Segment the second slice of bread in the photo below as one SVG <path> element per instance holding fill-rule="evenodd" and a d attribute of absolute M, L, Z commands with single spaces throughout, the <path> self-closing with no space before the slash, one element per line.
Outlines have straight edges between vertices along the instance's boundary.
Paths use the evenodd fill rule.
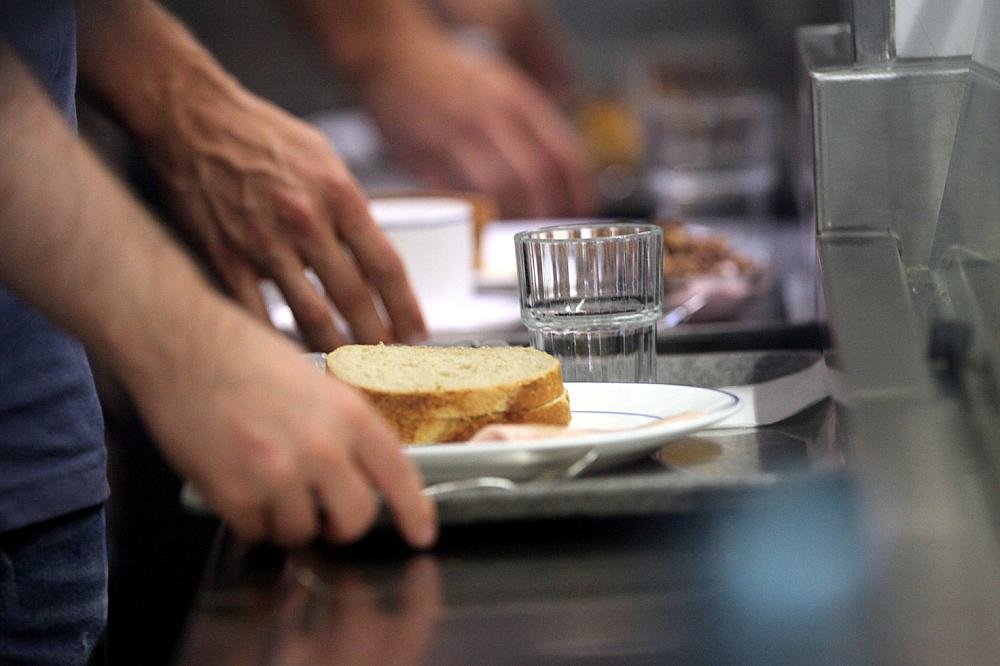
<path fill-rule="evenodd" d="M 568 393 L 564 392 L 559 398 L 529 410 L 488 414 L 459 419 L 417 419 L 395 418 L 389 420 L 403 443 L 426 444 L 466 441 L 487 425 L 496 424 L 540 424 L 564 426 L 570 423 L 571 413 Z"/>

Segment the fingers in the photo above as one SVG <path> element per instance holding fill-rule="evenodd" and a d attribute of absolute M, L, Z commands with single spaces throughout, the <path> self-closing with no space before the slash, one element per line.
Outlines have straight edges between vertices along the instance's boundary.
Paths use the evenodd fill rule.
<path fill-rule="evenodd" d="M 185 473 L 205 499 L 241 538 L 251 541 L 269 540 L 283 546 L 301 545 L 321 534 L 333 542 L 344 543 L 360 539 L 375 522 L 382 497 L 404 539 L 417 549 L 432 546 L 437 534 L 435 505 L 422 495 L 422 479 L 412 462 L 405 456 L 397 438 L 361 396 L 348 387 L 303 369 L 308 374 L 284 373 L 292 382 L 282 389 L 271 386 L 264 404 L 243 415 L 249 427 L 235 429 L 235 439 L 226 440 L 216 452 L 217 463 L 200 470 L 198 464 Z M 213 458 L 198 457 L 200 463 Z M 290 358 L 300 363 L 293 351 Z"/>
<path fill-rule="evenodd" d="M 250 264 L 229 248 L 221 248 L 215 259 L 216 269 L 223 283 L 236 300 L 242 304 L 251 314 L 265 321 L 269 321 L 269 316 L 266 304 L 260 290 L 259 282 L 260 277 Z"/>
<path fill-rule="evenodd" d="M 283 546 L 296 546 L 307 542 L 316 537 L 318 530 L 318 521 L 316 503 L 308 487 L 302 484 L 290 484 L 274 493 L 273 498 L 268 507 L 268 536 L 275 544 Z"/>
<path fill-rule="evenodd" d="M 377 514 L 378 507 L 376 498 L 369 485 L 347 459 L 343 458 L 343 462 L 339 462 L 328 469 L 316 479 L 317 497 L 324 517 L 323 532 L 325 537 L 331 541 L 341 543 L 351 542 L 359 538 L 370 528 Z"/>
<path fill-rule="evenodd" d="M 359 430 L 359 445 L 355 452 L 359 464 L 381 495 L 392 514 L 397 527 L 408 543 L 417 548 L 429 548 L 437 539 L 437 523 L 436 508 L 432 500 L 422 494 L 422 479 L 413 463 L 403 453 L 398 441 L 381 421 L 371 420 L 365 422 L 365 427 Z"/>
<path fill-rule="evenodd" d="M 308 280 L 305 274 L 303 265 L 290 249 L 281 253 L 272 262 L 272 276 L 285 298 L 308 347 L 316 351 L 329 351 L 347 342 L 346 338 L 335 326 L 330 308 L 325 299 Z"/>
<path fill-rule="evenodd" d="M 269 533 L 269 516 L 262 503 L 255 502 L 248 496 L 242 501 L 234 501 L 231 497 L 213 495 L 213 488 L 211 484 L 205 485 L 195 484 L 196 489 L 205 499 L 207 503 L 218 511 L 218 515 L 227 523 L 232 531 L 241 538 L 254 544 L 267 538 Z"/>
<path fill-rule="evenodd" d="M 429 548 L 437 538 L 436 512 L 433 502 L 422 494 L 423 482 L 415 466 L 405 455 L 397 438 L 360 397 L 338 385 L 337 398 L 341 416 L 338 426 L 338 434 L 350 442 L 348 455 L 327 457 L 319 467 L 320 472 L 313 477 L 327 516 L 327 531 L 335 541 L 348 541 L 356 539 L 370 527 L 376 516 L 378 506 L 375 491 L 380 494 L 393 516 L 395 524 L 406 541 L 416 548 Z"/>
<path fill-rule="evenodd" d="M 597 204 L 596 186 L 583 146 L 561 117 L 530 91 L 522 101 L 527 107 L 520 116 L 525 122 L 525 129 L 554 165 L 554 171 L 562 182 L 554 191 L 564 193 L 562 204 L 563 214 L 583 216 L 593 214 Z"/>
<path fill-rule="evenodd" d="M 560 215 L 567 207 L 565 203 L 566 196 L 562 193 L 563 183 L 551 158 L 530 141 L 529 137 L 517 123 L 512 123 L 506 118 L 498 118 L 490 137 L 493 148 L 499 157 L 499 163 L 506 167 L 500 185 L 500 198 L 511 206 L 522 205 L 529 217 L 552 217 Z"/>
<path fill-rule="evenodd" d="M 491 137 L 487 142 L 466 141 L 463 147 L 455 149 L 451 156 L 458 177 L 468 182 L 473 190 L 488 193 L 496 198 L 503 216 L 509 218 L 537 218 L 562 217 L 580 214 L 574 201 L 575 197 L 568 184 L 574 180 L 570 169 L 547 151 L 546 147 L 528 134 L 522 122 L 504 118 L 500 123 L 489 130 Z"/>
<path fill-rule="evenodd" d="M 390 339 L 380 338 L 372 341 L 399 341 L 411 343 L 427 338 L 427 331 L 416 295 L 406 275 L 402 261 L 388 239 L 372 218 L 363 199 L 359 198 L 341 205 L 339 223 L 344 241 L 349 247 L 369 283 L 377 290 L 392 324 L 393 334 Z"/>
<path fill-rule="evenodd" d="M 313 268 L 326 293 L 350 328 L 355 341 L 365 343 L 415 341 L 426 337 L 426 330 L 415 294 L 409 284 L 401 261 L 385 236 L 370 217 L 365 199 L 351 179 L 330 176 L 321 204 L 311 204 L 287 195 L 279 206 L 279 214 L 287 227 L 299 230 L 299 266 L 304 262 Z M 299 324 L 311 339 L 328 340 L 326 325 L 329 314 L 306 310 L 304 314 L 315 317 Z M 392 323 L 391 332 L 377 309 L 373 289 L 377 291 Z M 283 263 L 287 271 L 297 270 L 287 258 Z M 290 271 L 285 278 L 292 281 L 294 276 Z M 298 321 L 300 314 L 292 307 Z M 306 294 L 296 292 L 302 300 Z M 302 307 L 311 307 L 306 301 Z"/>
<path fill-rule="evenodd" d="M 591 215 L 596 207 L 596 189 L 583 148 L 564 119 L 528 82 L 519 79 L 510 84 L 509 93 L 496 108 L 480 116 L 475 127 L 467 127 L 465 136 L 451 139 L 447 153 L 440 156 L 451 165 L 456 179 L 477 191 L 488 193 L 497 199 L 504 217 L 562 217 Z"/>
<path fill-rule="evenodd" d="M 356 342 L 371 344 L 380 342 L 391 343 L 395 341 L 376 309 L 371 290 L 354 263 L 336 243 L 330 242 L 319 248 L 305 252 L 306 257 L 323 285 L 327 295 L 350 327 Z"/>

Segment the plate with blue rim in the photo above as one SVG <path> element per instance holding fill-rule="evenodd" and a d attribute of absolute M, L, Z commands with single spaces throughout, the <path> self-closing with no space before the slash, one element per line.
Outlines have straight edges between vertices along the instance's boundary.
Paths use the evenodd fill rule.
<path fill-rule="evenodd" d="M 740 398 L 726 392 L 709 388 L 663 384 L 617 383 L 568 383 L 564 385 L 569 397 L 572 418 L 566 434 L 534 439 L 494 442 L 464 442 L 406 446 L 406 452 L 419 466 L 428 484 L 477 476 L 496 476 L 518 481 L 530 481 L 548 468 L 569 463 L 594 450 L 597 454 L 588 471 L 613 468 L 651 455 L 669 442 L 692 434 L 720 422 L 740 407 Z"/>
<path fill-rule="evenodd" d="M 496 476 L 518 481 L 531 480 L 548 468 L 568 464 L 594 450 L 597 456 L 587 471 L 604 470 L 631 462 L 652 454 L 666 444 L 714 425 L 734 413 L 740 406 L 740 398 L 719 389 L 671 384 L 566 382 L 565 388 L 569 396 L 571 420 L 567 434 L 534 439 L 498 442 L 456 442 L 431 445 L 411 445 L 404 448 L 418 466 L 429 484 L 480 476 Z M 317 368 L 325 368 L 325 355 L 309 354 Z"/>

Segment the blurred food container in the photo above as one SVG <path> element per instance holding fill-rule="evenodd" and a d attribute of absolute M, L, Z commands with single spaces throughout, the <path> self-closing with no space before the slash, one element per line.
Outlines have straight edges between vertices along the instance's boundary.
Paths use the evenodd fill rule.
<path fill-rule="evenodd" d="M 685 322 L 713 322 L 737 320 L 758 299 L 766 295 L 774 285 L 775 276 L 770 255 L 760 247 L 738 246 L 731 237 L 718 231 L 696 224 L 685 224 L 675 220 L 656 220 L 663 230 L 664 307 L 669 324 Z"/>
<path fill-rule="evenodd" d="M 385 189 L 377 188 L 368 193 L 373 200 L 400 199 L 425 199 L 432 198 L 458 200 L 466 202 L 471 207 L 473 227 L 472 268 L 481 269 L 483 265 L 483 238 L 487 226 L 498 219 L 499 212 L 498 205 L 494 199 L 488 195 L 470 192 L 450 190 L 435 190 L 414 188 L 410 189 Z"/>
<path fill-rule="evenodd" d="M 370 212 L 399 254 L 406 268 L 409 279 L 422 305 L 428 307 L 438 302 L 454 303 L 468 301 L 474 293 L 472 249 L 473 229 L 473 207 L 463 199 L 439 197 L 392 197 L 371 199 Z"/>
<path fill-rule="evenodd" d="M 608 93 L 584 102 L 577 111 L 576 121 L 585 145 L 594 164 L 599 169 L 615 166 L 630 168 L 637 168 L 642 158 L 642 148 L 641 125 L 634 108 L 623 98 L 613 93 Z"/>

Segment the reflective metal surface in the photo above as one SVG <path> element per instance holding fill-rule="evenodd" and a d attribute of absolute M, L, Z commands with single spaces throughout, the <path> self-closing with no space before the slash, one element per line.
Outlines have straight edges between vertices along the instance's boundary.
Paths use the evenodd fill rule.
<path fill-rule="evenodd" d="M 986 459 L 992 461 L 996 478 L 1000 478 L 1000 409 L 1000 280 L 1000 195 L 989 184 L 1000 180 L 1000 23 L 1000 2 L 986 2 L 983 7 L 972 64 L 967 83 L 931 258 L 931 267 L 942 297 L 940 315 L 962 329 L 968 337 L 965 349 L 955 349 L 956 356 L 949 359 L 955 367 L 954 375 L 970 406 L 970 411 L 979 429 L 981 451 Z"/>
<path fill-rule="evenodd" d="M 995 247 L 996 198 L 982 187 L 996 179 L 996 166 L 978 158 L 994 154 L 1000 96 L 981 95 L 961 106 L 969 65 L 959 58 L 809 69 L 816 159 L 817 235 L 827 306 L 850 442 L 849 468 L 858 485 L 869 583 L 864 642 L 870 663 L 998 663 L 1000 656 L 1000 503 L 995 451 L 1000 398 L 987 364 L 998 342 L 987 322 L 996 323 L 1000 285 L 997 263 L 981 253 Z M 945 202 L 941 224 L 949 224 L 951 236 L 973 241 L 964 249 L 948 241 L 943 253 L 937 215 L 948 176 L 948 191 L 964 195 Z M 950 176 L 948 168 L 957 127 L 960 133 Z M 963 138 L 958 118 L 977 127 Z M 960 225 L 947 221 L 958 214 Z"/>
<path fill-rule="evenodd" d="M 884 62 L 895 56 L 894 33 L 894 0 L 851 0 L 851 19 L 856 62 L 861 63 Z"/>
<path fill-rule="evenodd" d="M 955 144 L 933 249 L 932 264 L 939 265 L 946 251 L 958 245 L 986 257 L 1000 259 L 1000 191 L 990 184 L 1000 181 L 1000 133 L 998 129 L 997 113 L 1000 108 L 1000 4 L 986 1 L 984 8 L 955 138 Z"/>
<path fill-rule="evenodd" d="M 860 585 L 848 510 L 836 510 L 838 490 L 831 488 L 808 503 L 792 492 L 782 499 L 808 507 L 793 513 L 748 512 L 706 521 L 681 518 L 593 523 L 573 521 L 550 525 L 472 527 L 450 532 L 432 555 L 413 555 L 378 542 L 347 552 L 306 551 L 281 558 L 258 552 L 245 555 L 240 566 L 218 572 L 228 584 L 205 594 L 178 659 L 180 663 L 245 664 L 370 664 L 705 663 L 852 663 L 860 652 L 854 620 L 848 611 Z"/>
<path fill-rule="evenodd" d="M 905 269 L 900 260 L 899 242 L 894 235 L 881 230 L 863 231 L 826 232 L 820 241 L 820 255 L 827 286 L 827 303 L 831 320 L 836 326 L 836 339 L 839 364 L 846 370 L 845 380 L 852 395 L 891 394 L 912 398 L 932 392 L 930 372 L 926 362 L 926 334 L 911 304 Z"/>
<path fill-rule="evenodd" d="M 946 178 L 968 66 L 966 59 L 899 63 L 876 66 L 820 69 L 811 71 L 817 214 L 819 233 L 836 228 L 860 228 L 887 229 L 899 235 L 906 263 L 925 263 L 933 240 L 933 220 L 937 217 Z"/>

